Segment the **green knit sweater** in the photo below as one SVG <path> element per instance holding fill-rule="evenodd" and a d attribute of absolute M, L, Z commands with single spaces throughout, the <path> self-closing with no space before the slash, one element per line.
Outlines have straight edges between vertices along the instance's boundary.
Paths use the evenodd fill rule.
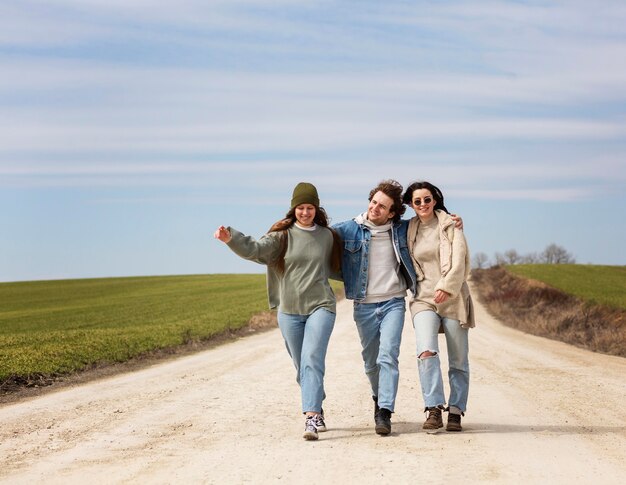
<path fill-rule="evenodd" d="M 328 280 L 331 273 L 330 264 L 334 237 L 328 228 L 317 226 L 311 231 L 300 228 L 295 224 L 287 230 L 287 250 L 285 256 L 285 270 L 283 274 L 278 273 L 272 265 L 276 260 L 280 251 L 280 233 L 274 232 L 266 234 L 257 241 L 253 238 L 245 235 L 233 228 L 229 228 L 232 237 L 228 244 L 232 251 L 241 257 L 267 266 L 267 285 L 269 306 L 287 314 L 309 315 L 319 308 L 325 308 L 334 313 L 336 312 L 336 300 Z"/>

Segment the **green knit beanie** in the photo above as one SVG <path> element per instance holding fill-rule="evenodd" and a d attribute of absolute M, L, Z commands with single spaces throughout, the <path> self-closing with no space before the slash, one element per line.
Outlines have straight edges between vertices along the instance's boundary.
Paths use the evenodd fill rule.
<path fill-rule="evenodd" d="M 314 185 L 305 182 L 301 182 L 294 188 L 291 202 L 291 209 L 301 204 L 311 204 L 319 208 L 319 199 L 318 195 L 317 190 Z"/>

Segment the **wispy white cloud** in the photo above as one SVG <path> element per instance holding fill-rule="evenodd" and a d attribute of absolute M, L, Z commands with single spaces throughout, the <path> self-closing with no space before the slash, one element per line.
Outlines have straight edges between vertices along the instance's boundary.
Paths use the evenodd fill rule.
<path fill-rule="evenodd" d="M 624 223 L 609 209 L 623 205 L 626 171 L 626 4 L 621 0 L 494 1 L 316 0 L 135 0 L 9 0 L 0 3 L 0 202 L 10 210 L 0 211 L 0 224 L 8 237 L 0 238 L 3 278 L 153 274 L 233 270 L 232 262 L 207 252 L 204 226 L 227 222 L 259 234 L 284 209 L 294 184 L 305 179 L 318 185 L 322 201 L 334 217 L 349 217 L 366 207 L 368 190 L 379 180 L 392 177 L 405 184 L 418 179 L 430 180 L 443 188 L 447 200 L 466 217 L 473 251 L 500 251 L 508 247 L 539 249 L 555 238 L 583 261 L 623 264 Z M 613 234 L 599 242 L 596 234 Z M 181 266 L 180 253 L 190 264 Z"/>
<path fill-rule="evenodd" d="M 448 196 L 462 197 L 472 199 L 497 200 L 529 200 L 547 202 L 561 202 L 583 200 L 594 195 L 594 191 L 590 188 L 583 185 L 574 187 L 537 189 L 533 188 L 513 189 L 502 189 L 498 190 L 481 188 L 477 189 L 454 189 L 447 192 Z"/>
<path fill-rule="evenodd" d="M 488 120 L 410 122 L 389 120 L 385 122 L 360 122 L 356 120 L 333 121 L 313 120 L 294 124 L 287 120 L 272 122 L 243 121 L 184 126 L 172 125 L 144 127 L 140 126 L 118 126 L 93 124 L 89 126 L 69 125 L 40 125 L 16 126 L 4 125 L 0 133 L 0 152 L 31 151 L 86 151 L 107 152 L 140 150 L 150 152 L 166 151 L 184 154 L 213 154 L 263 152 L 287 152 L 295 150 L 324 150 L 359 147 L 364 148 L 385 144 L 452 140 L 459 142 L 530 140 L 603 140 L 626 137 L 626 126 L 618 122 L 554 119 L 495 119 Z"/>
<path fill-rule="evenodd" d="M 34 56 L 29 51 L 0 58 L 0 165 L 1 185 L 109 186 L 120 185 L 205 184 L 208 176 L 232 172 L 224 165 L 178 161 L 189 159 L 233 159 L 247 176 L 262 177 L 256 163 L 244 163 L 250 156 L 286 161 L 264 166 L 278 170 L 306 159 L 320 165 L 335 157 L 331 168 L 359 166 L 354 153 L 370 153 L 373 160 L 384 158 L 386 150 L 393 149 L 393 160 L 438 159 L 438 164 L 420 164 L 425 174 L 443 170 L 448 180 L 554 179 L 572 159 L 571 150 L 542 150 L 537 160 L 516 151 L 527 142 L 556 146 L 622 144 L 626 138 L 623 110 L 626 90 L 626 46 L 619 19 L 626 19 L 626 9 L 618 2 L 604 1 L 601 8 L 580 2 L 538 3 L 470 2 L 364 2 L 344 18 L 348 8 L 331 2 L 185 1 L 172 8 L 169 3 L 65 0 L 50 5 L 32 2 L 2 6 L 12 28 L 0 30 L 0 44 L 44 49 Z M 136 42 L 161 51 L 165 42 L 180 47 L 197 43 L 199 64 L 178 62 L 164 49 L 165 62 L 133 62 L 105 54 L 112 38 L 133 48 Z M 587 150 L 581 153 L 588 165 L 569 165 L 565 179 L 589 176 L 603 180 Z M 313 57 L 319 63 L 303 70 L 301 63 L 281 57 L 291 51 Z M 30 165 L 23 160 L 43 158 L 51 163 Z M 55 163 L 64 159 L 82 160 L 79 164 Z M 615 156 L 617 177 L 624 171 Z M 495 155 L 492 146 L 509 146 Z M 613 107 L 605 115 L 597 104 Z M 425 157 L 420 152 L 424 146 L 432 147 Z M 333 7 L 334 18 L 328 18 L 327 8 Z M 223 60 L 235 52 L 241 58 Z M 399 164 L 398 174 L 410 174 Z M 61 44 L 71 50 L 54 50 Z M 160 164 L 141 160 L 166 160 Z"/>
<path fill-rule="evenodd" d="M 13 119 L 21 113 L 43 119 L 47 117 L 93 117 L 95 109 L 100 117 L 118 116 L 130 121 L 136 118 L 138 107 L 146 114 L 143 121 L 150 123 L 158 119 L 152 115 L 156 112 L 181 118 L 249 118 L 271 117 L 275 115 L 316 117 L 329 112 L 346 116 L 356 112 L 361 119 L 363 114 L 379 117 L 415 116 L 423 114 L 447 116 L 479 116 L 487 109 L 505 109 L 513 115 L 520 105 L 545 106 L 555 113 L 559 108 L 586 103 L 626 100 L 626 66 L 600 78 L 583 69 L 575 78 L 567 77 L 567 83 L 559 73 L 537 76 L 438 75 L 417 75 L 407 72 L 401 73 L 315 74 L 239 72 L 207 69 L 140 68 L 99 62 L 3 62 L 3 76 L 0 80 L 0 95 L 9 99 L 18 95 L 23 101 L 18 105 L 8 105 L 3 117 Z M 64 111 L 60 114 L 55 101 L 60 98 L 65 102 Z"/>
<path fill-rule="evenodd" d="M 174 162 L 148 163 L 92 162 L 88 164 L 77 162 L 35 162 L 8 164 L 0 164 L 0 186 L 23 187 L 161 188 L 208 189 L 213 196 L 203 195 L 197 202 L 228 200 L 237 205 L 246 203 L 240 196 L 221 193 L 225 181 L 237 180 L 237 186 L 253 190 L 258 186 L 274 187 L 272 194 L 263 195 L 268 201 L 277 199 L 273 193 L 288 192 L 298 180 L 313 179 L 327 193 L 326 204 L 353 206 L 376 181 L 386 178 L 394 178 L 405 184 L 415 180 L 431 180 L 445 183 L 446 193 L 460 197 L 484 199 L 578 200 L 592 193 L 597 195 L 618 194 L 626 180 L 626 163 L 617 157 L 600 157 L 591 161 L 583 155 L 567 157 L 564 161 L 547 157 L 529 160 L 522 157 L 503 154 L 501 161 L 490 159 L 481 152 L 468 154 L 452 152 L 434 156 L 410 157 L 406 155 L 384 160 L 375 155 L 361 159 L 335 160 L 307 158 L 278 161 L 236 162 L 221 161 L 207 162 Z M 150 197 L 133 197 L 123 196 L 109 201 L 162 202 L 166 200 L 190 202 L 188 194 Z"/>
<path fill-rule="evenodd" d="M 47 3 L 25 0 L 18 3 L 2 5 L 0 11 L 3 17 L 11 20 L 0 31 L 0 45 L 36 48 L 67 47 L 102 42 L 109 44 L 122 41 L 174 42 L 178 45 L 188 45 L 201 39 L 207 39 L 215 33 L 267 35 L 284 37 L 310 35 L 315 30 L 307 28 L 303 31 L 298 27 L 307 24 L 275 14 L 285 9 L 305 11 L 325 2 L 296 2 L 292 0 L 244 0 L 178 1 L 174 9 L 171 3 L 151 0 L 122 1 L 62 0 Z M 239 41 L 232 37 L 231 41 L 236 45 Z"/>

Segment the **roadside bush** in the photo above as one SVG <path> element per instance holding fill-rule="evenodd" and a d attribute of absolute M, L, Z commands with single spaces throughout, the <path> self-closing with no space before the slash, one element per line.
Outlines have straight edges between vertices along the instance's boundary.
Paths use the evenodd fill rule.
<path fill-rule="evenodd" d="M 491 313 L 505 324 L 525 332 L 558 340 L 590 350 L 626 357 L 626 310 L 591 303 L 567 294 L 538 281 L 525 279 L 511 274 L 502 267 L 494 267 L 489 269 L 477 269 L 472 271 L 472 279 L 481 301 Z"/>

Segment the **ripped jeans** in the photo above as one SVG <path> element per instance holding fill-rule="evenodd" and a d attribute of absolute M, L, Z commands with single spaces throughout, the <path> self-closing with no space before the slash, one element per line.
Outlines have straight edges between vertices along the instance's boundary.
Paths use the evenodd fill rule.
<path fill-rule="evenodd" d="M 423 311 L 416 314 L 413 319 L 413 324 L 415 332 L 418 361 L 418 369 L 425 408 L 446 406 L 439 353 L 438 332 L 441 324 L 443 326 L 447 347 L 449 368 L 448 373 L 450 389 L 449 407 L 454 414 L 463 414 L 466 409 L 469 388 L 468 329 L 461 326 L 458 320 L 443 317 L 432 311 Z M 430 357 L 420 358 L 420 354 L 427 351 L 436 354 Z"/>

